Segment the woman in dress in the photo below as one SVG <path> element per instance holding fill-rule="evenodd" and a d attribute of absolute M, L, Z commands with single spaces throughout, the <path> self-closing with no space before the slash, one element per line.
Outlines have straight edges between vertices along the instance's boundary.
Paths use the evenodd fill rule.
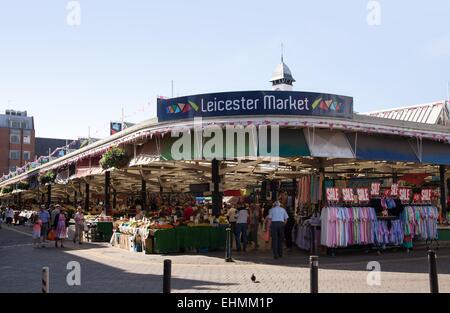
<path fill-rule="evenodd" d="M 63 240 L 68 237 L 67 236 L 67 227 L 68 221 L 67 216 L 63 207 L 60 208 L 60 213 L 57 214 L 54 221 L 53 228 L 55 231 L 55 245 L 56 249 L 58 246 L 57 244 L 59 239 L 61 248 L 63 248 Z"/>

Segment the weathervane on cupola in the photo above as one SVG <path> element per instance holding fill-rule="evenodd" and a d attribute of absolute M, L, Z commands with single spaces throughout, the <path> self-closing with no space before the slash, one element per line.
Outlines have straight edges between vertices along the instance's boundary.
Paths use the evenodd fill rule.
<path fill-rule="evenodd" d="M 281 44 L 281 63 L 277 65 L 272 75 L 272 77 L 270 81 L 272 84 L 272 88 L 273 90 L 282 91 L 292 91 L 293 86 L 293 82 L 295 82 L 295 80 L 292 75 L 290 70 L 286 64 L 284 62 L 284 57 L 283 44 Z"/>

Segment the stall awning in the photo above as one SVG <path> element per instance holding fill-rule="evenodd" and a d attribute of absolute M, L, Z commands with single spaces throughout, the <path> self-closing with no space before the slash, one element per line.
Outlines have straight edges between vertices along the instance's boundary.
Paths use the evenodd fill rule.
<path fill-rule="evenodd" d="M 76 171 L 75 175 L 71 176 L 70 179 L 80 178 L 95 175 L 101 175 L 105 172 L 104 171 L 100 166 L 94 166 L 92 167 L 78 167 L 76 170 Z"/>
<path fill-rule="evenodd" d="M 292 157 L 311 156 L 310 151 L 305 137 L 302 129 L 280 129 L 279 136 L 279 157 Z M 272 145 L 268 145 L 270 150 Z"/>
<path fill-rule="evenodd" d="M 143 154 L 136 156 L 137 157 L 131 159 L 128 165 L 128 167 L 144 165 L 147 165 L 152 163 L 156 161 L 159 161 L 160 157 L 158 156 L 152 155 Z"/>
<path fill-rule="evenodd" d="M 346 136 L 342 132 L 338 132 L 325 129 L 313 129 L 307 128 L 303 130 L 307 141 L 311 155 L 315 157 L 345 158 L 353 159 L 355 156 L 348 141 Z"/>
<path fill-rule="evenodd" d="M 407 139 L 393 136 L 383 136 L 371 135 L 360 133 L 356 134 L 352 133 L 345 134 L 355 155 L 358 160 L 388 161 L 411 162 L 420 162 Z"/>
<path fill-rule="evenodd" d="M 450 165 L 450 144 L 443 143 L 427 140 L 423 140 L 422 144 L 421 155 L 421 162 L 426 163 L 438 165 Z"/>

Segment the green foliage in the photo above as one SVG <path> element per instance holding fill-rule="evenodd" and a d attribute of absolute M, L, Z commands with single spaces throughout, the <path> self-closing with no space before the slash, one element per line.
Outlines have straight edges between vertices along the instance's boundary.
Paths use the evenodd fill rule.
<path fill-rule="evenodd" d="M 24 181 L 22 181 L 17 184 L 17 189 L 22 190 L 28 190 L 30 186 L 28 182 Z"/>
<path fill-rule="evenodd" d="M 118 168 L 120 168 L 126 165 L 128 161 L 128 158 L 126 154 L 124 149 L 117 147 L 112 147 L 107 151 L 105 152 L 100 160 L 100 165 L 101 165 L 103 169 Z"/>
<path fill-rule="evenodd" d="M 53 171 L 49 171 L 44 174 L 45 175 L 40 176 L 40 183 L 43 185 L 54 182 L 56 177 L 55 173 Z"/>
<path fill-rule="evenodd" d="M 8 187 L 4 187 L 2 190 L 3 195 L 4 194 L 8 194 L 12 192 L 13 191 L 13 187 L 11 186 L 6 186 Z"/>

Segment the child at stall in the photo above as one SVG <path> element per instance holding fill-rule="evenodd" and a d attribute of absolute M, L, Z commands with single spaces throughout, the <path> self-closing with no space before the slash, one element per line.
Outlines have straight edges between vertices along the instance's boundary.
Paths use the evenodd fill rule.
<path fill-rule="evenodd" d="M 41 228 L 42 222 L 38 215 L 34 214 L 32 219 L 33 227 L 33 235 L 32 233 L 33 239 L 33 247 L 35 248 L 40 246 Z"/>

